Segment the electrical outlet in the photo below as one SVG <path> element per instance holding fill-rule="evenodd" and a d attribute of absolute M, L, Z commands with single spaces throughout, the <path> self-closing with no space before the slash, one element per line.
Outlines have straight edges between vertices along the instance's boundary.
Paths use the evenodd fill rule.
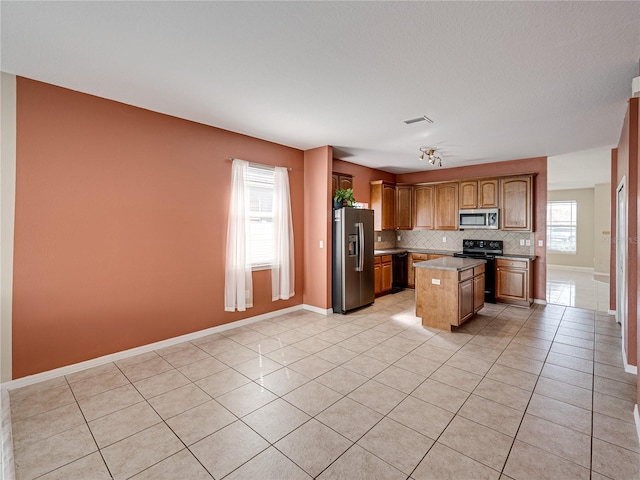
<path fill-rule="evenodd" d="M 381 242 L 382 241 L 382 237 L 380 236 L 378 236 L 377 239 L 378 242 Z"/>
<path fill-rule="evenodd" d="M 519 246 L 524 246 L 525 242 L 524 239 L 520 239 L 519 243 L 521 245 Z"/>
<path fill-rule="evenodd" d="M 401 241 L 401 237 L 399 234 L 397 237 L 397 241 Z"/>
<path fill-rule="evenodd" d="M 320 249 L 324 248 L 324 244 L 323 240 L 320 240 L 319 243 L 319 247 Z"/>
<path fill-rule="evenodd" d="M 444 242 L 442 243 L 446 243 L 447 240 L 446 236 L 442 238 L 444 239 L 442 241 Z"/>
<path fill-rule="evenodd" d="M 543 240 L 538 240 L 538 246 L 540 247 L 544 246 Z"/>
<path fill-rule="evenodd" d="M 527 246 L 531 246 L 531 242 L 528 238 L 525 243 L 526 245 Z"/>

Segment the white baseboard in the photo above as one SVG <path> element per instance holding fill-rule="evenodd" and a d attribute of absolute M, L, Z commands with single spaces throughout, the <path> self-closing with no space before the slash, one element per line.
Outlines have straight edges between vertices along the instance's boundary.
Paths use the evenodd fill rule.
<path fill-rule="evenodd" d="M 298 305 L 251 317 L 222 325 L 141 346 L 70 365 L 2 383 L 0 387 L 11 390 L 72 373 L 137 355 L 199 338 L 216 333 L 243 326 L 303 309 L 316 309 L 320 312 L 325 312 L 325 310 L 305 305 Z"/>
<path fill-rule="evenodd" d="M 330 315 L 334 312 L 332 308 L 327 309 L 323 309 L 319 307 L 316 307 L 311 305 L 303 304 L 302 307 L 305 311 L 306 310 L 323 315 Z"/>
<path fill-rule="evenodd" d="M 533 302 L 534 304 L 547 305 L 547 301 L 546 300 L 538 299 L 534 299 Z"/>
<path fill-rule="evenodd" d="M 569 266 L 565 265 L 559 265 L 547 264 L 547 269 L 566 270 L 570 271 L 589 272 L 593 273 L 595 268 L 591 267 Z"/>
<path fill-rule="evenodd" d="M 613 315 L 616 316 L 616 310 L 613 310 L 609 309 L 608 312 L 609 315 Z"/>
<path fill-rule="evenodd" d="M 629 373 L 637 375 L 637 366 L 632 365 L 628 364 L 627 359 L 627 357 L 624 342 L 621 347 L 621 351 L 623 362 L 624 369 L 626 373 Z"/>
<path fill-rule="evenodd" d="M 640 414 L 638 404 L 636 403 L 634 407 L 634 418 L 639 441 L 640 441 Z"/>

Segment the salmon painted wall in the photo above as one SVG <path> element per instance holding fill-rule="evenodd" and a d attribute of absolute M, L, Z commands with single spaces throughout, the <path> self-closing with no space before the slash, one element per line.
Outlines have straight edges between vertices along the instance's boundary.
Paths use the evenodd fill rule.
<path fill-rule="evenodd" d="M 535 226 L 534 237 L 535 241 L 534 282 L 534 299 L 546 300 L 546 245 L 546 215 L 547 193 L 547 157 L 537 157 L 533 158 L 453 168 L 435 168 L 421 172 L 396 175 L 396 182 L 401 183 L 420 183 L 446 181 L 458 179 L 527 174 L 536 174 L 533 183 L 533 190 L 534 206 L 533 211 Z M 543 240 L 543 246 L 538 246 L 538 240 Z"/>
<path fill-rule="evenodd" d="M 637 325 L 638 301 L 638 246 L 639 224 L 637 203 L 639 199 L 638 172 L 639 165 L 638 150 L 638 98 L 630 98 L 617 149 L 617 181 L 612 183 L 612 189 L 616 190 L 621 181 L 625 178 L 626 199 L 627 237 L 623 239 L 616 238 L 617 243 L 624 242 L 627 250 L 627 263 L 626 276 L 627 298 L 626 306 L 627 310 L 625 329 L 627 363 L 631 365 L 637 365 L 638 340 Z M 615 271 L 609 273 L 615 276 Z"/>
<path fill-rule="evenodd" d="M 370 182 L 376 180 L 386 180 L 392 182 L 396 182 L 396 175 L 394 174 L 371 168 L 354 164 L 333 158 L 333 164 L 332 171 L 342 173 L 353 175 L 353 184 L 354 196 L 357 202 L 370 203 Z"/>
<path fill-rule="evenodd" d="M 325 146 L 309 150 L 304 152 L 305 173 L 304 184 L 305 249 L 304 282 L 304 303 L 325 310 L 331 307 L 331 260 L 332 256 L 331 217 L 331 204 L 330 200 L 331 186 L 332 148 Z M 323 247 L 319 248 L 322 240 Z"/>
<path fill-rule="evenodd" d="M 17 161 L 13 312 L 13 379 L 302 303 L 303 275 L 304 155 L 302 151 L 23 78 L 17 79 Z M 246 312 L 224 313 L 224 264 L 231 170 L 230 156 L 262 163 L 293 167 L 290 178 L 296 257 L 296 295 L 288 301 L 271 302 L 270 270 L 254 272 L 254 307 Z"/>

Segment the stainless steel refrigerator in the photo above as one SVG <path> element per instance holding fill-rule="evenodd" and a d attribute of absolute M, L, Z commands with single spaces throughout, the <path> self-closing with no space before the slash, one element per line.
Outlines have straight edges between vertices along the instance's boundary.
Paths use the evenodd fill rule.
<path fill-rule="evenodd" d="M 333 284 L 332 288 L 333 302 L 333 312 L 338 313 L 345 313 L 351 310 L 374 303 L 375 298 L 374 287 L 374 231 L 373 226 L 374 214 L 373 210 L 344 207 L 334 210 L 333 227 Z"/>

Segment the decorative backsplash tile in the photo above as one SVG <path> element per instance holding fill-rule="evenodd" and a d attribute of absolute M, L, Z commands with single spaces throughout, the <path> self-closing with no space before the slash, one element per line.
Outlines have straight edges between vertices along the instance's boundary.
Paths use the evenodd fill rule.
<path fill-rule="evenodd" d="M 462 239 L 503 240 L 503 249 L 506 254 L 534 255 L 534 234 L 529 232 L 508 232 L 497 230 L 440 231 L 426 230 L 410 230 L 412 231 L 381 232 L 385 234 L 391 233 L 390 239 L 396 243 L 381 248 L 399 247 L 404 248 L 418 248 L 439 250 L 462 251 Z M 401 241 L 396 241 L 396 235 L 400 235 Z M 524 240 L 525 246 L 520 245 L 520 240 Z M 526 240 L 530 241 L 530 246 L 526 246 Z M 383 241 L 388 237 L 383 236 Z M 447 242 L 442 242 L 445 237 Z"/>
<path fill-rule="evenodd" d="M 374 248 L 375 250 L 382 249 L 395 248 L 397 240 L 396 239 L 396 231 L 383 231 L 379 232 L 374 232 L 375 237 Z M 378 241 L 378 237 L 380 237 L 382 241 Z"/>

